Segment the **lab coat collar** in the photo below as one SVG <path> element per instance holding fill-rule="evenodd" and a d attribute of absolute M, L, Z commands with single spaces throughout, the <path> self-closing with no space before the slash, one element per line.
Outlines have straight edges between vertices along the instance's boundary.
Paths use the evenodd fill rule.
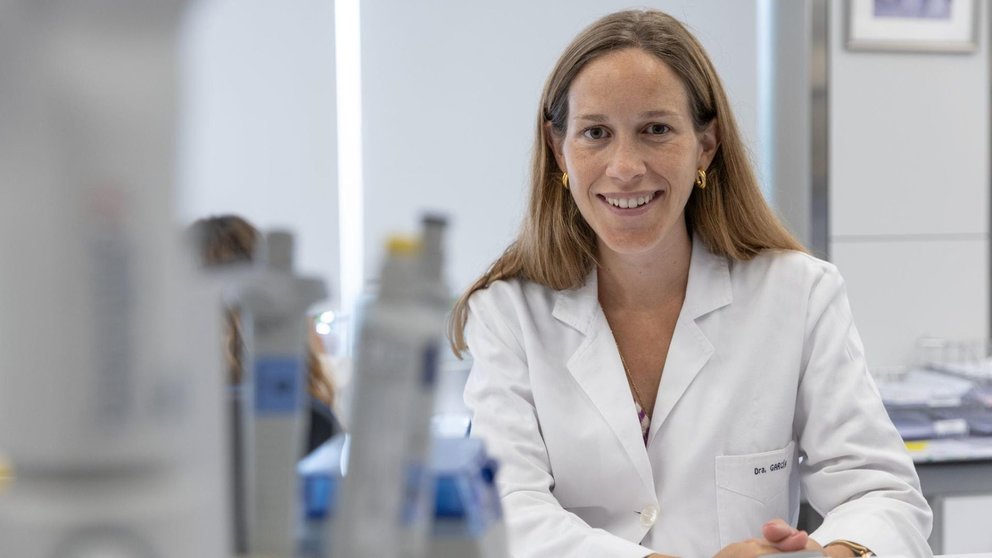
<path fill-rule="evenodd" d="M 586 337 L 566 363 L 571 374 L 606 420 L 626 451 L 649 493 L 655 494 L 652 471 L 641 433 L 630 388 L 622 371 L 623 367 L 613 335 L 598 300 L 598 279 L 594 268 L 581 287 L 557 292 L 553 314 L 555 318 L 582 333 Z M 696 323 L 697 319 L 732 302 L 732 291 L 727 258 L 712 254 L 698 237 L 694 237 L 686 295 L 669 351 L 649 430 L 649 444 L 695 377 L 713 354 L 713 344 Z"/>
<path fill-rule="evenodd" d="M 696 320 L 732 303 L 733 293 L 728 258 L 713 254 L 698 236 L 694 235 L 692 255 L 686 294 L 669 349 L 656 399 L 648 436 L 649 445 L 692 382 L 709 360 L 715 349 L 711 337 L 716 332 L 707 332 Z"/>
<path fill-rule="evenodd" d="M 713 311 L 730 304 L 733 298 L 728 259 L 724 256 L 720 256 L 712 253 L 698 236 L 694 235 L 691 261 L 686 296 L 683 306 L 683 314 L 695 320 Z"/>

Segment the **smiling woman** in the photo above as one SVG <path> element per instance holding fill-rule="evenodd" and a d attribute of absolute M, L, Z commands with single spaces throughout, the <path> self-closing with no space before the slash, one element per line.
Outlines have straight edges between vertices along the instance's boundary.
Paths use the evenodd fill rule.
<path fill-rule="evenodd" d="M 570 86 L 567 127 L 562 133 L 547 124 L 557 166 L 569 173 L 572 196 L 583 218 L 595 231 L 600 264 L 614 255 L 652 252 L 656 258 L 677 249 L 676 243 L 688 248 L 688 233 L 684 224 L 683 210 L 693 189 L 697 170 L 705 173 L 717 149 L 715 121 L 696 131 L 687 96 L 679 77 L 660 59 L 639 48 L 625 48 L 590 61 Z"/>
<path fill-rule="evenodd" d="M 450 332 L 455 352 L 470 350 L 474 361 L 464 396 L 473 414 L 472 434 L 483 438 L 503 464 L 498 479 L 514 556 L 745 557 L 803 549 L 848 557 L 866 547 L 878 553 L 927 557 L 931 515 L 911 462 L 872 385 L 841 277 L 832 265 L 809 256 L 780 223 L 761 195 L 721 84 L 700 44 L 678 21 L 659 11 L 639 10 L 608 15 L 579 34 L 559 60 L 544 87 L 537 124 L 528 214 L 518 237 L 456 304 Z M 814 534 L 795 530 L 800 488 L 826 519 Z"/>

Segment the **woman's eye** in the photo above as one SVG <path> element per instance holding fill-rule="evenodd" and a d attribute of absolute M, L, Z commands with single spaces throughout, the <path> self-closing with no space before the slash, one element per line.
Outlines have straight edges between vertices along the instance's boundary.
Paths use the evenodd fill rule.
<path fill-rule="evenodd" d="M 665 124 L 656 123 L 648 126 L 647 130 L 649 134 L 658 135 L 662 135 L 667 133 L 671 131 L 671 128 Z"/>
<path fill-rule="evenodd" d="M 598 140 L 607 137 L 607 133 L 605 128 L 596 126 L 587 129 L 582 133 L 586 138 L 594 140 Z"/>

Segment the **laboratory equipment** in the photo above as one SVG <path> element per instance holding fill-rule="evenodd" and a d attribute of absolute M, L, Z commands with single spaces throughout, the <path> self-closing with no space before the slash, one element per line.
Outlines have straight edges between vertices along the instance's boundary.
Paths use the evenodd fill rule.
<path fill-rule="evenodd" d="M 334 556 L 372 556 L 384 552 L 395 552 L 414 557 L 424 555 L 429 524 L 429 496 L 433 496 L 427 488 L 426 469 L 430 437 L 430 426 L 439 355 L 442 349 L 445 312 L 431 297 L 433 271 L 426 271 L 421 244 L 409 238 L 393 237 L 389 242 L 378 295 L 364 310 L 355 366 L 351 448 L 348 466 L 350 473 L 343 479 L 339 512 L 330 525 Z M 440 257 L 432 259 L 436 267 L 440 265 Z"/>
<path fill-rule="evenodd" d="M 481 440 L 463 437 L 459 438 L 433 438 L 428 478 L 433 494 L 433 521 L 427 546 L 427 556 L 434 558 L 506 558 L 508 554 L 506 532 L 499 495 L 495 483 L 497 463 L 488 456 Z M 303 485 L 303 518 L 300 552 L 302 558 L 319 558 L 342 555 L 336 543 L 322 527 L 324 523 L 334 521 L 342 512 L 340 491 L 348 460 L 350 438 L 343 435 L 330 440 L 300 462 L 299 471 Z"/>
<path fill-rule="evenodd" d="M 435 513 L 430 542 L 429 556 L 440 558 L 506 558 L 508 554 L 506 528 L 503 520 L 501 503 L 495 481 L 498 468 L 496 461 L 488 456 L 481 440 L 473 438 L 436 438 L 432 457 L 432 471 L 436 492 Z"/>
<path fill-rule="evenodd" d="M 245 316 L 245 339 L 248 350 L 245 403 L 242 407 L 242 425 L 248 451 L 245 470 L 244 503 L 247 512 L 249 556 L 291 558 L 295 553 L 296 533 L 294 523 L 298 497 L 297 458 L 304 446 L 309 407 L 306 403 L 305 347 L 306 343 L 306 312 L 310 306 L 327 295 L 323 281 L 293 274 L 293 236 L 288 232 L 274 231 L 267 233 L 259 265 L 246 279 L 239 297 Z"/>
<path fill-rule="evenodd" d="M 15 0 L 0 3 L 0 181 L 0 447 L 16 474 L 0 496 L 0 556 L 24 558 L 75 556 L 130 556 L 214 558 L 228 554 L 224 501 L 219 319 L 194 279 L 194 264 L 183 251 L 171 209 L 175 159 L 176 43 L 185 2 L 170 0 Z"/>
<path fill-rule="evenodd" d="M 341 434 L 324 443 L 299 462 L 298 469 L 302 487 L 302 519 L 298 530 L 299 554 L 301 558 L 324 558 L 334 555 L 333 543 L 325 526 L 335 519 L 339 502 L 339 493 L 346 466 L 350 437 L 345 434 Z"/>
<path fill-rule="evenodd" d="M 936 365 L 934 369 L 911 368 L 895 373 L 886 373 L 878 377 L 877 384 L 888 414 L 904 440 L 910 441 L 972 436 L 992 436 L 992 406 L 988 405 L 989 382 L 972 374 L 964 375 L 948 367 Z"/>

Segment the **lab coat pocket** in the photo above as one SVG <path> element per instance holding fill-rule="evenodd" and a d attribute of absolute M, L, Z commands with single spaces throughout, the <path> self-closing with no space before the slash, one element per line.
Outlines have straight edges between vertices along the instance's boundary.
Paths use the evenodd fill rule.
<path fill-rule="evenodd" d="M 721 546 L 761 535 L 761 528 L 764 523 L 775 518 L 791 521 L 793 499 L 798 501 L 798 483 L 791 480 L 798 479 L 794 440 L 783 448 L 754 454 L 717 456 L 715 465 L 717 509 Z"/>

